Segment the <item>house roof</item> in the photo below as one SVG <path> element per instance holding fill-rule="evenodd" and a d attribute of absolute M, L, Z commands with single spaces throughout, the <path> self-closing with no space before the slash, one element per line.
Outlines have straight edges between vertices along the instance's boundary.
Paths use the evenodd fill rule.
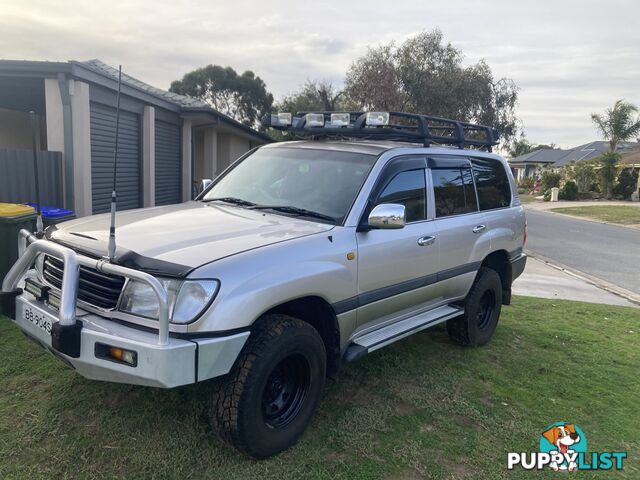
<path fill-rule="evenodd" d="M 64 74 L 90 82 L 97 83 L 111 89 L 115 88 L 118 78 L 118 70 L 97 59 L 85 61 L 54 62 L 42 61 L 12 60 L 0 60 L 0 75 L 4 76 L 40 78 L 54 78 L 60 74 Z M 211 116 L 215 120 L 242 131 L 247 135 L 257 138 L 265 142 L 274 142 L 269 135 L 258 131 L 214 109 L 206 103 L 195 98 L 170 92 L 154 87 L 131 76 L 123 73 L 122 78 L 123 84 L 122 89 L 123 93 L 149 102 L 176 112 L 205 114 Z"/>
<path fill-rule="evenodd" d="M 636 165 L 640 164 L 640 143 L 634 147 L 629 149 L 621 154 L 621 163 L 628 165 Z"/>
<path fill-rule="evenodd" d="M 591 160 L 601 155 L 607 151 L 609 147 L 609 143 L 605 141 L 594 141 L 569 149 L 540 149 L 511 159 L 510 163 L 548 164 L 552 164 L 555 167 L 560 167 L 566 165 L 572 161 Z M 622 153 L 638 145 L 636 142 L 622 142 L 618 144 L 617 152 Z"/>
<path fill-rule="evenodd" d="M 259 132 L 248 126 L 214 109 L 208 104 L 196 98 L 167 91 L 158 88 L 141 81 L 123 72 L 122 77 L 122 83 L 169 102 L 177 105 L 186 112 L 192 112 L 207 113 L 214 116 L 221 121 L 231 126 L 239 129 L 251 135 L 258 137 L 267 142 L 273 142 L 272 138 L 266 134 Z M 109 77 L 117 81 L 119 73 L 117 69 L 106 64 L 98 59 L 93 59 L 88 61 L 76 62 L 72 62 L 83 66 L 101 75 Z"/>

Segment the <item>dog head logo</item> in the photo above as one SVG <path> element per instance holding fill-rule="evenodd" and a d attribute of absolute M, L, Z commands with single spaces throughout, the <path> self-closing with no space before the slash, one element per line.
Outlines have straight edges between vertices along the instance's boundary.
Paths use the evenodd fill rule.
<path fill-rule="evenodd" d="M 572 471 L 577 469 L 577 465 L 576 460 L 579 453 L 586 452 L 587 446 L 587 442 L 583 432 L 576 425 L 569 423 L 559 422 L 549 426 L 546 430 L 542 432 L 540 440 L 540 451 L 550 453 L 552 457 L 558 459 L 557 453 L 561 455 L 562 461 L 554 461 L 549 465 L 554 471 L 563 470 L 567 470 Z"/>

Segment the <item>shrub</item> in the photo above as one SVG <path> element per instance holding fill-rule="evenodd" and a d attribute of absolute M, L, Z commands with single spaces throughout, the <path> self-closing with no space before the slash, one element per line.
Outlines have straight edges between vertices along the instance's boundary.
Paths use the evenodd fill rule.
<path fill-rule="evenodd" d="M 542 191 L 547 191 L 554 187 L 558 187 L 562 177 L 561 173 L 552 172 L 554 171 L 547 170 L 542 173 L 541 180 L 541 187 Z"/>
<path fill-rule="evenodd" d="M 543 199 L 545 202 L 549 202 L 551 199 L 551 190 L 549 189 L 544 192 Z"/>
<path fill-rule="evenodd" d="M 629 199 L 634 191 L 636 191 L 638 179 L 638 172 L 634 170 L 625 169 L 620 172 L 617 178 L 617 185 L 613 189 L 613 194 L 621 197 L 624 199 Z"/>
<path fill-rule="evenodd" d="M 578 193 L 578 188 L 576 183 L 572 181 L 567 181 L 564 185 L 559 192 L 559 199 L 564 200 L 576 200 Z"/>
<path fill-rule="evenodd" d="M 524 177 L 518 181 L 518 187 L 529 191 L 533 190 L 533 189 L 535 185 L 535 181 L 533 178 L 529 177 Z"/>
<path fill-rule="evenodd" d="M 596 166 L 594 161 L 583 160 L 578 162 L 572 161 L 569 165 L 568 178 L 576 182 L 579 192 L 583 192 L 594 191 L 595 185 L 597 181 L 597 175 L 595 167 Z"/>

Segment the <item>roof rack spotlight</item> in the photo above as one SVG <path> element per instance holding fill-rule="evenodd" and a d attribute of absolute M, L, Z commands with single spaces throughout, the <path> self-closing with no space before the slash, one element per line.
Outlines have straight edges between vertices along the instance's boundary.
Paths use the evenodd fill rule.
<path fill-rule="evenodd" d="M 359 138 L 373 140 L 383 140 L 423 144 L 425 146 L 437 145 L 446 146 L 454 146 L 460 149 L 470 148 L 491 150 L 492 146 L 497 145 L 499 136 L 498 132 L 491 127 L 426 115 L 401 112 L 333 112 L 329 111 L 321 112 L 310 112 L 284 113 L 266 115 L 263 122 L 264 126 L 288 132 L 292 137 L 309 137 L 313 139 L 332 138 Z"/>
<path fill-rule="evenodd" d="M 346 127 L 350 125 L 351 119 L 351 115 L 348 113 L 331 113 L 330 118 L 330 125 L 333 127 Z"/>
<path fill-rule="evenodd" d="M 389 124 L 389 120 L 390 116 L 389 112 L 368 112 L 366 115 L 366 125 L 371 126 L 385 126 Z"/>
<path fill-rule="evenodd" d="M 268 125 L 274 128 L 283 127 L 288 127 L 292 125 L 293 118 L 291 113 L 279 113 L 275 114 L 270 114 L 269 117 L 268 122 L 266 120 L 262 123 L 270 123 Z"/>
<path fill-rule="evenodd" d="M 323 113 L 308 113 L 304 115 L 305 121 L 305 127 L 324 127 L 325 123 L 325 117 Z"/>

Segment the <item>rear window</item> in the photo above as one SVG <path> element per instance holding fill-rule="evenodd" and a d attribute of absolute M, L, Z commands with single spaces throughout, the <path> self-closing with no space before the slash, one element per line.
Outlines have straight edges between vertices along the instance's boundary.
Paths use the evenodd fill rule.
<path fill-rule="evenodd" d="M 511 190 L 509 180 L 506 172 L 501 162 L 489 159 L 472 158 L 472 162 L 479 202 L 481 210 L 488 210 L 507 207 L 511 204 Z"/>
<path fill-rule="evenodd" d="M 455 215 L 463 214 L 477 211 L 478 207 L 473 182 L 472 172 L 470 167 L 454 168 L 436 168 L 431 170 L 434 191 L 436 214 L 438 218 Z"/>

